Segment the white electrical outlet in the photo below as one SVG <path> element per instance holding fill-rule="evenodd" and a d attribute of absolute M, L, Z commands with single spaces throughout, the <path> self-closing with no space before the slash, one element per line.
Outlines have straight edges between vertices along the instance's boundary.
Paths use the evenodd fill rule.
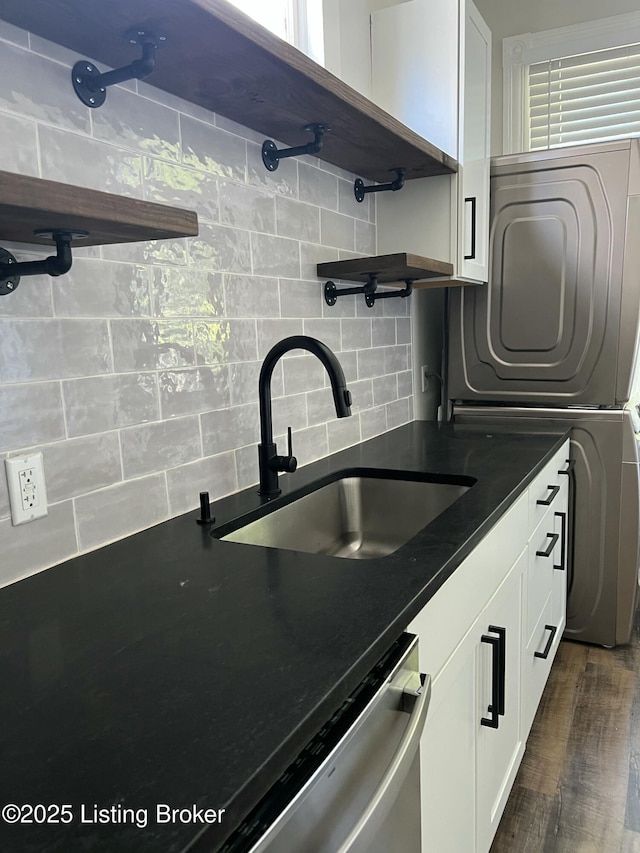
<path fill-rule="evenodd" d="M 14 526 L 35 520 L 48 514 L 48 509 L 44 473 L 42 452 L 26 456 L 9 458 L 5 459 L 5 465 L 11 508 L 12 522 Z"/>

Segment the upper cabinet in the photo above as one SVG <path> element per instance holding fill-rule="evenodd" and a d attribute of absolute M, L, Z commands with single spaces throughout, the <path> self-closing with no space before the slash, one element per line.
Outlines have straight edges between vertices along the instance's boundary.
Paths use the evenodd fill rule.
<path fill-rule="evenodd" d="M 475 284 L 488 281 L 488 269 L 491 34 L 471 0 L 410 0 L 372 14 L 372 66 L 373 98 L 410 126 L 439 140 L 441 147 L 460 160 L 458 175 L 413 182 L 401 191 L 378 199 L 378 251 L 386 253 L 407 251 L 452 263 L 454 270 L 452 278 L 461 283 Z"/>

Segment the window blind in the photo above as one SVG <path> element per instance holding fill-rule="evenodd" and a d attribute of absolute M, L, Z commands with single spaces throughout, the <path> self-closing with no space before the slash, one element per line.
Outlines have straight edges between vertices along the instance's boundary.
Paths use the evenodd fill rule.
<path fill-rule="evenodd" d="M 536 150 L 590 142 L 618 139 L 640 134 L 640 43 L 536 63 L 529 66 L 529 150 Z"/>

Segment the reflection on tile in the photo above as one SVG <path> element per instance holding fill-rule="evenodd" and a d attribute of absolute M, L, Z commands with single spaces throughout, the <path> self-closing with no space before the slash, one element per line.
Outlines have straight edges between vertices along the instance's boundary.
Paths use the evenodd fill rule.
<path fill-rule="evenodd" d="M 74 134 L 40 125 L 38 130 L 40 143 L 42 178 L 113 193 L 141 198 L 142 194 L 142 166 L 140 156 L 114 147 L 108 144 Z"/>
<path fill-rule="evenodd" d="M 362 439 L 365 440 L 380 434 L 387 430 L 386 413 L 386 406 L 383 405 L 360 413 Z"/>
<path fill-rule="evenodd" d="M 292 238 L 313 243 L 319 243 L 320 237 L 320 209 L 316 206 L 304 203 L 279 195 L 276 199 L 276 211 L 277 231 L 280 236 Z"/>
<path fill-rule="evenodd" d="M 194 415 L 189 417 L 143 425 L 122 430 L 121 437 L 123 470 L 125 480 L 174 467 L 193 461 L 201 456 L 201 444 L 198 417 Z"/>
<path fill-rule="evenodd" d="M 42 452 L 47 488 L 47 496 L 49 503 L 60 502 L 115 483 L 121 480 L 120 448 L 116 431 L 30 448 L 28 452 Z"/>
<path fill-rule="evenodd" d="M 251 361 L 257 358 L 257 350 L 256 327 L 254 320 L 229 320 L 217 323 L 199 322 L 194 324 L 194 336 L 198 364 L 209 364 L 246 361 Z"/>
<path fill-rule="evenodd" d="M 355 220 L 348 216 L 323 209 L 321 211 L 321 242 L 325 245 L 332 246 L 343 249 L 354 251 L 355 247 Z"/>
<path fill-rule="evenodd" d="M 217 221 L 219 213 L 218 204 L 218 183 L 215 177 L 208 173 L 170 163 L 162 160 L 144 157 L 145 200 L 196 210 L 199 217 L 212 221 Z"/>
<path fill-rule="evenodd" d="M 10 296 L 6 298 L 2 297 L 1 313 L 3 317 L 27 317 L 31 318 L 53 316 L 52 287 L 61 280 L 48 277 L 41 276 L 37 278 L 23 278 L 19 287 L 12 292 Z M 18 261 L 29 261 L 39 259 L 43 256 L 21 251 L 3 240 L 2 247 L 12 252 Z M 37 298 L 34 299 L 34 290 L 37 291 Z"/>
<path fill-rule="evenodd" d="M 317 244 L 300 242 L 301 268 L 301 278 L 312 281 L 318 282 L 317 268 L 317 264 L 334 261 L 339 259 L 339 253 L 338 249 L 328 247 Z"/>
<path fill-rule="evenodd" d="M 286 238 L 252 233 L 251 238 L 251 248 L 254 273 L 259 275 L 276 276 L 283 278 L 300 279 L 300 255 L 299 242 Z"/>
<path fill-rule="evenodd" d="M 56 315 L 72 317 L 148 316 L 150 312 L 149 283 L 149 269 L 145 266 L 110 262 L 94 259 L 75 258 L 70 272 L 56 279 L 53 289 L 53 300 Z"/>
<path fill-rule="evenodd" d="M 90 131 L 89 108 L 85 107 L 77 97 L 70 83 L 68 68 L 64 66 L 15 45 L 0 40 L 0 65 L 3 70 L 2 88 L 0 92 L 0 109 L 52 125 L 87 133 Z"/>
<path fill-rule="evenodd" d="M 121 261 L 135 264 L 140 263 L 151 263 L 175 266 L 187 265 L 187 250 L 188 238 L 177 238 L 179 239 L 155 240 L 141 242 L 105 245 L 100 248 L 103 259 Z"/>
<path fill-rule="evenodd" d="M 141 153 L 177 162 L 180 158 L 180 139 L 177 112 L 120 87 L 111 87 L 108 96 L 108 100 L 104 108 L 92 111 L 93 137 L 124 147 L 139 150 Z"/>
<path fill-rule="evenodd" d="M 39 443 L 55 441 L 65 438 L 65 432 L 60 385 L 59 381 L 46 383 L 30 383 L 21 385 L 0 387 L 0 451 L 8 451 Z"/>
<path fill-rule="evenodd" d="M 3 147 L 2 166 L 3 170 L 31 176 L 38 176 L 37 141 L 36 125 L 33 121 L 9 115 L 3 115 L 2 119 L 3 129 Z M 2 51 L 0 46 L 0 56 Z"/>
<path fill-rule="evenodd" d="M 219 189 L 220 213 L 220 223 L 247 230 L 270 233 L 275 233 L 276 227 L 275 202 L 273 196 L 246 186 L 232 183 L 220 182 Z"/>
<path fill-rule="evenodd" d="M 167 472 L 167 480 L 171 512 L 173 516 L 199 507 L 199 491 L 209 491 L 211 500 L 215 500 L 238 489 L 235 467 L 235 457 L 232 451 L 203 459 L 191 464 L 172 469 Z"/>
<path fill-rule="evenodd" d="M 190 366 L 195 364 L 194 337 L 193 327 L 190 321 L 122 320 L 111 320 L 111 329 L 114 357 L 115 372 L 125 372 Z"/>
<path fill-rule="evenodd" d="M 300 160 L 298 163 L 299 189 L 300 200 L 312 204 L 336 211 L 338 202 L 338 178 Z"/>
<path fill-rule="evenodd" d="M 157 419 L 159 414 L 158 407 L 158 390 L 155 374 L 141 373 L 138 374 L 114 375 L 64 381 L 63 388 L 67 426 L 70 437 L 90 434 Z"/>
<path fill-rule="evenodd" d="M 180 268 L 166 267 L 153 269 L 152 290 L 152 299 L 153 311 L 155 315 L 167 317 L 176 316 L 220 316 L 223 312 L 223 294 L 222 277 L 217 273 L 201 271 L 193 268 Z"/>
<path fill-rule="evenodd" d="M 77 551 L 77 546 L 72 501 L 49 506 L 48 515 L 29 524 L 13 527 L 9 518 L 0 523 L 0 551 L 2 558 L 0 565 L 0 587 L 8 584 L 65 560 Z"/>
<path fill-rule="evenodd" d="M 280 302 L 278 280 L 273 278 L 224 274 L 224 285 L 226 316 L 231 317 L 258 317 L 262 318 L 271 317 L 278 317 L 280 313 Z"/>
<path fill-rule="evenodd" d="M 192 238 L 189 243 L 189 256 L 193 265 L 200 267 L 206 267 L 216 270 L 237 273 L 251 273 L 250 237 L 249 232 L 229 227 L 214 225 L 209 225 L 201 223 L 199 236 Z"/>
<path fill-rule="evenodd" d="M 246 174 L 246 142 L 241 138 L 203 122 L 181 114 L 180 121 L 184 164 L 210 173 L 219 177 L 244 182 Z"/>
<path fill-rule="evenodd" d="M 227 368 L 217 366 L 215 367 L 203 367 L 187 370 L 167 371 L 159 374 L 160 395 L 162 418 L 165 419 L 230 406 L 230 395 Z"/>
<path fill-rule="evenodd" d="M 261 151 L 262 143 L 247 142 L 247 180 L 250 185 L 274 193 L 294 197 L 298 197 L 298 180 L 297 165 L 294 158 L 285 159 L 280 162 L 278 169 L 274 172 L 268 171 L 263 164 Z"/>
<path fill-rule="evenodd" d="M 406 423 L 409 421 L 409 400 L 406 398 L 389 403 L 386 407 L 387 411 L 387 418 L 388 428 L 391 429 Z"/>
<path fill-rule="evenodd" d="M 2 343 L 0 350 L 0 380 L 4 383 L 52 379 L 106 373 L 111 369 L 111 358 L 107 322 L 103 320 L 75 320 L 41 319 L 25 320 L 0 320 L 0 339 Z"/>
<path fill-rule="evenodd" d="M 311 282 L 292 279 L 280 279 L 280 301 L 282 317 L 322 317 L 322 289 L 318 282 Z"/>
<path fill-rule="evenodd" d="M 250 141 L 262 143 L 265 136 L 219 114 L 216 114 L 202 110 L 202 112 L 206 114 L 207 118 L 202 120 L 214 121 L 215 125 L 221 129 Z"/>
<path fill-rule="evenodd" d="M 248 403 L 255 403 L 258 399 L 258 379 L 262 363 L 261 361 L 230 364 L 229 370 L 229 380 L 232 406 L 238 406 Z M 282 396 L 284 392 L 283 387 L 282 363 L 278 362 L 273 372 L 271 384 L 272 398 Z"/>
<path fill-rule="evenodd" d="M 248 445 L 257 445 L 260 433 L 257 396 L 255 402 L 245 405 L 204 413 L 200 416 L 201 420 L 203 452 L 205 456 L 216 454 Z"/>
<path fill-rule="evenodd" d="M 327 423 L 327 429 L 329 452 L 333 453 L 346 447 L 354 445 L 360 441 L 360 422 L 359 415 L 355 414 L 350 417 L 335 420 Z"/>
<path fill-rule="evenodd" d="M 167 493 L 164 474 L 158 474 L 119 484 L 76 499 L 75 504 L 80 550 L 88 550 L 146 528 L 158 523 L 168 517 Z"/>

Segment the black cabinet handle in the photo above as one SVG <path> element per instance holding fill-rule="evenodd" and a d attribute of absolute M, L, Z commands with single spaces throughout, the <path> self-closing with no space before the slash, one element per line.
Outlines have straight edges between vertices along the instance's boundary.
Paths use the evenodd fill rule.
<path fill-rule="evenodd" d="M 476 230 L 477 208 L 477 197 L 465 197 L 464 204 L 471 203 L 471 247 L 470 254 L 464 255 L 464 259 L 475 259 L 476 255 Z"/>
<path fill-rule="evenodd" d="M 546 485 L 550 492 L 549 496 L 545 499 L 538 499 L 536 502 L 537 505 L 549 506 L 553 501 L 559 492 L 561 487 L 557 485 Z"/>
<path fill-rule="evenodd" d="M 567 516 L 566 512 L 555 512 L 553 516 L 561 518 L 561 532 L 560 536 L 561 546 L 560 563 L 553 566 L 554 570 L 565 571 L 566 567 L 565 562 L 566 542 L 567 520 Z"/>
<path fill-rule="evenodd" d="M 492 646 L 492 686 L 491 703 L 487 709 L 490 716 L 481 718 L 481 725 L 497 729 L 499 725 L 499 716 L 504 716 L 505 712 L 506 653 L 506 628 L 489 625 L 488 630 L 499 636 L 495 637 L 488 634 L 482 634 L 481 641 Z"/>
<path fill-rule="evenodd" d="M 547 533 L 546 535 L 550 540 L 545 550 L 536 550 L 536 556 L 548 558 L 553 551 L 559 539 L 559 534 L 553 533 Z"/>
<path fill-rule="evenodd" d="M 568 476 L 575 467 L 575 459 L 569 459 L 565 460 L 567 464 L 567 468 L 562 470 L 558 470 L 558 474 L 564 475 Z"/>
<path fill-rule="evenodd" d="M 543 652 L 538 652 L 537 650 L 534 654 L 534 657 L 539 658 L 546 660 L 550 652 L 551 647 L 553 644 L 558 627 L 546 624 L 544 629 L 550 631 L 550 634 L 548 638 L 547 643 Z"/>

